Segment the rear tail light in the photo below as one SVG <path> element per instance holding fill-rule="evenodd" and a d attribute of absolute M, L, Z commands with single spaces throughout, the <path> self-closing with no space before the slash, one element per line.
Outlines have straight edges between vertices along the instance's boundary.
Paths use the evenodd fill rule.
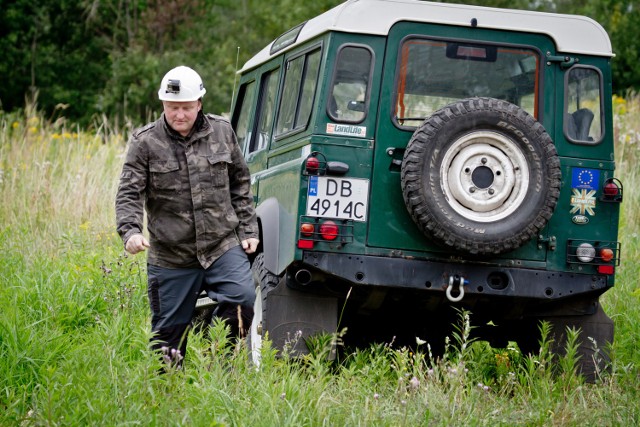
<path fill-rule="evenodd" d="M 612 265 L 602 265 L 598 266 L 598 271 L 600 274 L 613 275 L 615 270 L 615 267 Z"/>
<path fill-rule="evenodd" d="M 331 221 L 325 221 L 320 227 L 320 234 L 323 239 L 332 241 L 336 239 L 339 233 L 339 229 L 335 222 Z"/>
<path fill-rule="evenodd" d="M 325 175 L 327 162 L 325 156 L 320 152 L 311 152 L 304 162 L 304 167 L 303 174 L 308 175 Z"/>
<path fill-rule="evenodd" d="M 605 262 L 611 262 L 614 257 L 614 253 L 612 249 L 608 248 L 604 248 L 600 250 L 600 258 Z"/>
<path fill-rule="evenodd" d="M 623 198 L 623 185 L 618 179 L 614 178 L 608 178 L 604 183 L 600 200 L 604 202 L 608 202 L 621 203 Z"/>
<path fill-rule="evenodd" d="M 309 156 L 306 161 L 305 164 L 305 170 L 308 174 L 312 175 L 316 175 L 317 174 L 320 167 L 320 162 L 317 157 L 313 156 Z"/>
<path fill-rule="evenodd" d="M 353 242 L 353 220 L 327 220 L 315 217 L 303 216 L 300 221 L 299 231 L 298 248 L 303 249 L 313 249 L 316 243 L 320 242 L 335 243 L 342 245 Z"/>
<path fill-rule="evenodd" d="M 302 223 L 300 228 L 300 232 L 301 236 L 308 237 L 312 237 L 315 230 L 315 226 L 313 224 L 309 223 Z"/>
<path fill-rule="evenodd" d="M 349 170 L 349 165 L 340 161 L 327 161 L 326 157 L 320 152 L 312 152 L 306 159 L 304 163 L 304 169 L 303 174 L 308 175 L 317 175 L 321 176 L 326 175 L 334 175 L 338 176 L 347 174 Z"/>
<path fill-rule="evenodd" d="M 567 263 L 576 265 L 592 265 L 596 267 L 598 273 L 610 275 L 614 274 L 615 266 L 620 265 L 620 249 L 621 247 L 619 242 L 603 241 L 569 240 L 567 243 Z"/>

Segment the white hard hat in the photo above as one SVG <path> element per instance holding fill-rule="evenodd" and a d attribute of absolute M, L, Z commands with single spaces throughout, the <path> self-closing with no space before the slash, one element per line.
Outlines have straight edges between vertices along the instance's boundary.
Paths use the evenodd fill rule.
<path fill-rule="evenodd" d="M 161 101 L 166 101 L 185 102 L 199 100 L 206 92 L 201 78 L 195 70 L 185 66 L 179 66 L 166 73 L 161 82 L 160 88 L 158 91 L 158 96 Z"/>

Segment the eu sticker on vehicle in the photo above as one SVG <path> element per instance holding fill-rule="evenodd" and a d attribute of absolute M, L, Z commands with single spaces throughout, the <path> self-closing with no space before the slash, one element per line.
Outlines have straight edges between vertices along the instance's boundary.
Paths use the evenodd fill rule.
<path fill-rule="evenodd" d="M 310 216 L 352 220 L 357 221 L 365 221 L 367 214 L 368 198 L 369 180 L 365 179 L 310 176 L 307 198 L 307 209 L 306 214 Z"/>

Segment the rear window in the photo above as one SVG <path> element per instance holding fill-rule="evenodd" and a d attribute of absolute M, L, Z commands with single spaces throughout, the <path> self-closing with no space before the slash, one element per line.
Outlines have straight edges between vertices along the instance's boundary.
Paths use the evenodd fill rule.
<path fill-rule="evenodd" d="M 602 105 L 602 75 L 598 69 L 589 67 L 574 66 L 567 72 L 565 82 L 565 101 L 564 125 L 565 133 L 570 141 L 577 144 L 598 144 L 602 139 L 603 132 Z"/>
<path fill-rule="evenodd" d="M 482 96 L 505 100 L 517 105 L 537 118 L 539 69 L 541 65 L 538 51 L 528 48 L 415 38 L 407 38 L 402 45 L 397 74 L 396 89 L 395 120 L 399 126 L 416 127 L 437 110 L 450 103 L 465 98 Z"/>

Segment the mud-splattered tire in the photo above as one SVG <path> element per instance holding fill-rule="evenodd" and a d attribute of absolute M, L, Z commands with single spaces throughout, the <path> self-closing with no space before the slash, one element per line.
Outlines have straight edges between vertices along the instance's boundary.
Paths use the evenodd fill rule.
<path fill-rule="evenodd" d="M 267 294 L 279 283 L 280 278 L 267 270 L 264 265 L 264 254 L 260 253 L 256 257 L 252 265 L 252 270 L 256 287 L 256 299 L 254 305 L 254 316 L 250 328 L 248 336 L 248 345 L 250 352 L 251 361 L 258 367 L 261 360 L 261 352 L 263 340 L 263 332 L 267 331 Z"/>
<path fill-rule="evenodd" d="M 401 170 L 401 185 L 405 204 L 414 221 L 425 235 L 447 247 L 472 254 L 499 254 L 516 249 L 535 237 L 548 221 L 557 203 L 560 186 L 560 163 L 553 142 L 541 124 L 520 107 L 507 102 L 491 98 L 470 98 L 449 105 L 437 111 L 415 131 L 406 149 Z"/>

